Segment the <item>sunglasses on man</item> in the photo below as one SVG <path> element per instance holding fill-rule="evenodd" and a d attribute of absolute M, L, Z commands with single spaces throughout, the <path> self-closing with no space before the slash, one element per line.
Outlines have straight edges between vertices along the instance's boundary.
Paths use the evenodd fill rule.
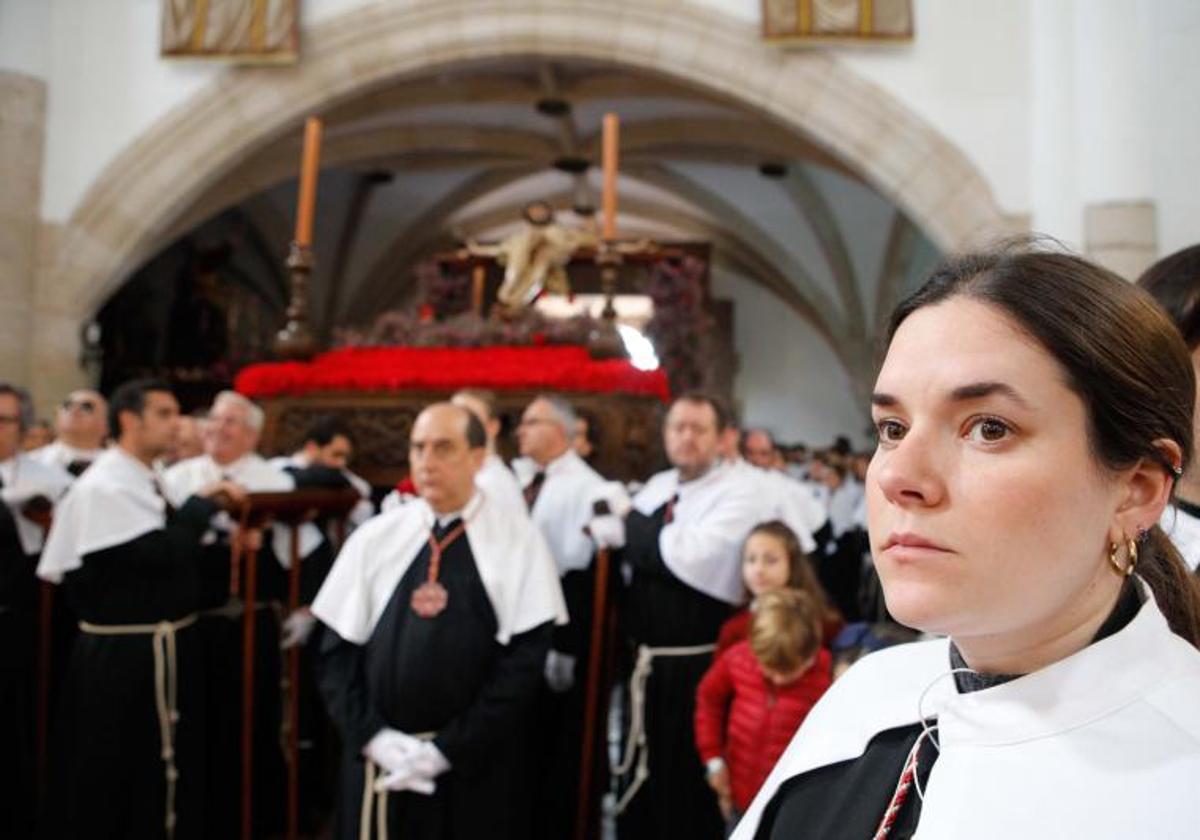
<path fill-rule="evenodd" d="M 69 398 L 63 402 L 62 406 L 63 410 L 68 411 L 77 408 L 84 413 L 89 414 L 95 413 L 97 407 L 96 402 L 86 399 L 73 400 Z"/>

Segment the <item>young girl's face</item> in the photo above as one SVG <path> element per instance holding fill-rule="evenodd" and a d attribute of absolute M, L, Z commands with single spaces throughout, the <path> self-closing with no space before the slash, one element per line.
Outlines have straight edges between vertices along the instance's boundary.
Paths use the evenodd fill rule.
<path fill-rule="evenodd" d="M 755 533 L 750 536 L 745 546 L 743 554 L 743 578 L 747 588 L 755 598 L 767 592 L 783 589 L 787 585 L 790 574 L 790 565 L 784 542 L 777 537 L 764 533 Z"/>

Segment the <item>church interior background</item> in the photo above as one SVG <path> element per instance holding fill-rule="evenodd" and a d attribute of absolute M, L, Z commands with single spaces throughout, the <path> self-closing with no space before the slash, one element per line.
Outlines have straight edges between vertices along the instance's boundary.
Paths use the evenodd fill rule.
<path fill-rule="evenodd" d="M 295 209 L 304 119 L 324 121 L 308 312 L 319 345 L 500 343 L 485 335 L 502 267 L 463 255 L 466 242 L 500 244 L 520 229 L 525 206 L 546 201 L 563 229 L 594 224 L 601 194 L 601 119 L 620 115 L 619 237 L 658 243 L 669 257 L 623 262 L 616 287 L 619 319 L 647 367 L 658 350 L 673 386 L 703 384 L 731 397 L 745 425 L 769 427 L 781 440 L 824 445 L 841 433 L 864 445 L 877 339 L 890 306 L 919 283 L 941 254 L 1023 231 L 1046 233 L 1131 277 L 1155 258 L 1200 238 L 1196 181 L 1168 174 L 1199 171 L 1200 86 L 1190 46 L 1200 32 L 1200 9 L 1190 2 L 919 0 L 891 3 L 724 0 L 414 0 L 302 0 L 243 3 L 256 44 L 230 49 L 213 17 L 205 34 L 187 14 L 197 4 L 131 0 L 0 0 L 0 377 L 30 384 L 43 412 L 73 386 L 110 385 L 136 373 L 165 373 L 197 405 L 253 362 L 267 360 L 289 301 L 287 255 Z M 522 342 L 570 337 L 573 314 L 599 310 L 601 285 L 590 259 L 568 264 L 574 296 L 544 295 Z"/>

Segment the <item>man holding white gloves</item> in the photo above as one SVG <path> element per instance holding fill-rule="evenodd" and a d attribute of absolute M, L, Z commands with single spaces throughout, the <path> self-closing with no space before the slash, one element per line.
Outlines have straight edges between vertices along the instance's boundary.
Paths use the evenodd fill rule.
<path fill-rule="evenodd" d="M 420 499 L 380 514 L 353 532 L 313 604 L 313 612 L 327 628 L 320 642 L 319 678 L 322 694 L 344 742 L 341 796 L 334 836 L 347 840 L 386 830 L 388 836 L 445 840 L 525 838 L 529 779 L 523 774 L 526 726 L 555 626 L 568 620 L 554 563 L 537 528 L 477 491 L 473 480 L 486 455 L 486 434 L 477 417 L 459 406 L 442 403 L 425 408 L 413 425 L 409 460 Z"/>
<path fill-rule="evenodd" d="M 534 399 L 525 409 L 517 433 L 522 460 L 518 461 L 518 477 L 533 520 L 544 536 L 557 565 L 571 622 L 557 629 L 545 665 L 546 687 L 538 701 L 537 748 L 539 805 L 535 837 L 558 838 L 570 835 L 578 792 L 579 755 L 585 699 L 582 679 L 592 642 L 590 638 L 595 579 L 594 558 L 599 549 L 620 549 L 624 544 L 624 518 L 631 505 L 622 484 L 604 480 L 572 447 L 577 419 L 571 405 L 560 396 L 546 395 Z"/>

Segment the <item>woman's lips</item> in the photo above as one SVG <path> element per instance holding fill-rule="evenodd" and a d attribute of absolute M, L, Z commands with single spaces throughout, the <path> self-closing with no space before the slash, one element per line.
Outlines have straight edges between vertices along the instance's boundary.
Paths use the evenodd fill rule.
<path fill-rule="evenodd" d="M 927 559 L 945 555 L 951 553 L 950 549 L 924 536 L 909 532 L 895 532 L 890 534 L 884 544 L 882 553 L 893 559 L 902 561 Z"/>

